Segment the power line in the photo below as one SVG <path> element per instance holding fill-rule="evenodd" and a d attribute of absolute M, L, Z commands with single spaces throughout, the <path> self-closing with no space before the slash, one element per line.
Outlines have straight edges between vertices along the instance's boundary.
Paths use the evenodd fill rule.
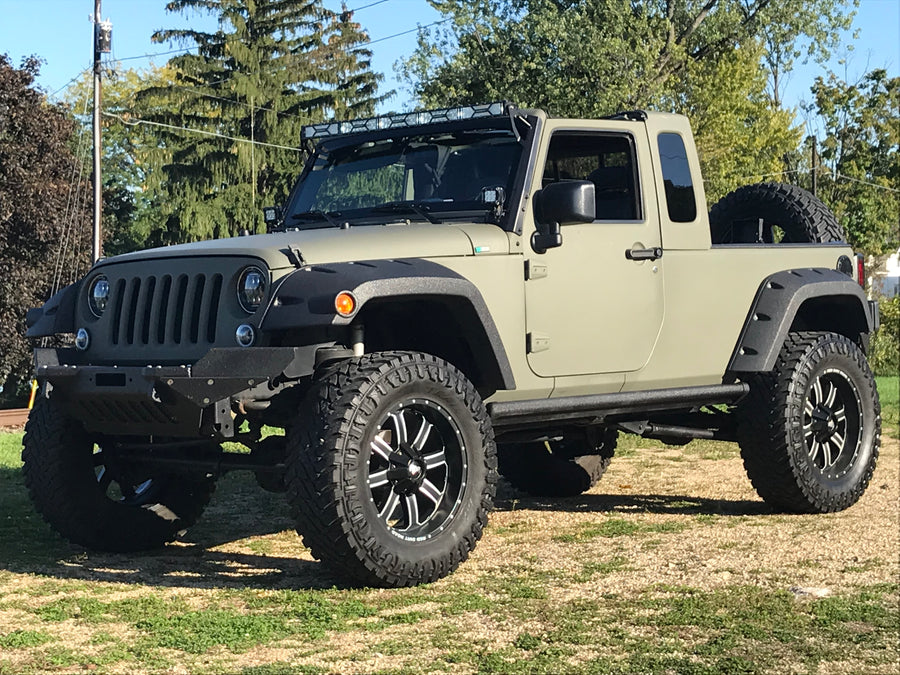
<path fill-rule="evenodd" d="M 861 184 L 896 193 L 900 193 L 900 190 L 871 182 L 851 177 L 834 171 L 834 176 L 846 180 Z"/>
<path fill-rule="evenodd" d="M 202 97 L 227 102 L 233 103 L 255 110 L 260 110 L 274 113 L 283 116 L 295 117 L 299 119 L 303 119 L 303 117 L 294 113 L 279 111 L 269 107 L 252 105 L 236 99 L 217 96 L 215 95 L 198 92 L 193 88 L 187 87 L 180 85 L 169 85 L 170 87 L 191 92 Z M 223 80 L 214 84 L 218 84 L 227 80 Z"/>
<path fill-rule="evenodd" d="M 798 169 L 799 170 L 787 170 L 763 174 L 756 174 L 737 177 L 729 178 L 733 181 L 742 181 L 760 178 L 767 178 L 792 174 L 799 173 L 802 171 Z M 705 178 L 703 182 L 708 182 Z"/>
<path fill-rule="evenodd" d="M 390 0 L 378 0 L 378 1 L 352 9 L 346 11 L 349 13 L 354 13 L 366 9 L 382 4 Z"/>
<path fill-rule="evenodd" d="M 91 70 L 90 66 L 89 66 L 78 73 L 67 82 L 63 85 L 48 95 L 48 99 L 54 97 L 61 91 L 65 89 L 83 75 Z"/>
<path fill-rule="evenodd" d="M 432 22 L 424 26 L 417 26 L 414 28 L 374 40 L 371 40 L 365 43 L 359 43 L 358 47 L 365 47 L 374 44 L 392 39 L 438 25 L 445 23 L 453 18 L 449 17 L 444 19 Z"/>
<path fill-rule="evenodd" d="M 134 120 L 127 120 L 120 115 L 104 111 L 102 115 L 106 117 L 116 118 L 124 124 L 128 126 L 132 126 L 145 125 L 166 128 L 171 130 L 184 131 L 197 134 L 221 138 L 238 142 L 249 143 L 249 144 L 293 151 L 298 152 L 303 152 L 302 148 L 269 143 L 225 135 L 220 133 L 168 124 L 135 118 Z"/>

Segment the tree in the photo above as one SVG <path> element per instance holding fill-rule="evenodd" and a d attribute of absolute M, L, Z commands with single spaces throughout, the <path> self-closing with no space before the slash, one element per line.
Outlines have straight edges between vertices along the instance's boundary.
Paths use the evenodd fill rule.
<path fill-rule="evenodd" d="M 369 71 L 369 53 L 362 47 L 368 38 L 348 11 L 337 15 L 322 8 L 320 0 L 222 0 L 214 4 L 204 0 L 172 0 L 167 6 L 168 11 L 210 11 L 217 14 L 219 29 L 211 33 L 189 30 L 166 30 L 155 33 L 155 41 L 173 41 L 198 48 L 197 52 L 176 56 L 168 63 L 174 72 L 174 83 L 150 87 L 139 93 L 142 120 L 156 124 L 159 143 L 150 161 L 161 170 L 149 172 L 147 186 L 152 193 L 159 195 L 159 244 L 234 235 L 243 230 L 261 230 L 260 206 L 283 201 L 301 167 L 300 127 L 338 113 L 369 114 L 379 99 L 373 94 L 381 77 Z"/>
<path fill-rule="evenodd" d="M 42 92 L 33 85 L 39 71 L 39 61 L 33 57 L 25 59 L 19 69 L 14 68 L 6 55 L 0 55 L 0 383 L 4 384 L 6 398 L 12 397 L 30 377 L 31 349 L 24 336 L 26 310 L 41 304 L 56 289 L 75 280 L 86 271 L 90 263 L 90 191 L 82 163 L 73 152 L 73 123 L 62 107 L 48 104 Z"/>
<path fill-rule="evenodd" d="M 826 78 L 819 77 L 811 89 L 815 102 L 808 110 L 815 115 L 818 139 L 822 139 L 820 154 L 824 170 L 818 171 L 818 194 L 833 210 L 843 225 L 849 241 L 855 248 L 874 255 L 896 251 L 900 243 L 900 111 L 900 78 L 889 78 L 885 70 L 877 69 L 866 74 L 857 83 L 847 83 L 832 73 Z"/>
<path fill-rule="evenodd" d="M 716 59 L 689 63 L 678 81 L 678 87 L 670 94 L 661 96 L 661 108 L 687 115 L 691 121 L 702 169 L 708 203 L 712 204 L 737 187 L 780 175 L 784 167 L 784 158 L 801 142 L 801 129 L 794 125 L 794 113 L 774 107 L 766 91 L 767 75 L 761 60 L 763 49 L 759 43 L 751 41 L 721 55 Z"/>
<path fill-rule="evenodd" d="M 421 32 L 418 51 L 404 64 L 414 92 L 426 106 L 438 99 L 481 100 L 510 94 L 525 95 L 524 103 L 550 108 L 555 104 L 580 115 L 584 107 L 594 112 L 611 112 L 620 107 L 647 106 L 693 63 L 716 59 L 742 44 L 764 40 L 766 62 L 780 73 L 790 69 L 802 38 L 808 38 L 816 44 L 808 49 L 816 56 L 827 57 L 829 48 L 852 17 L 841 0 L 649 0 L 627 2 L 613 0 L 430 0 L 450 21 L 431 32 Z"/>
<path fill-rule="evenodd" d="M 137 93 L 148 87 L 165 87 L 174 84 L 175 74 L 172 68 L 151 66 L 141 70 L 106 67 L 103 74 L 102 154 L 103 202 L 102 232 L 103 236 L 103 255 L 110 256 L 164 243 L 154 228 L 163 195 L 145 189 L 152 173 L 163 168 L 153 163 L 159 144 L 157 128 L 134 122 L 150 112 L 137 99 Z M 66 90 L 65 100 L 78 123 L 89 133 L 92 124 L 91 107 L 93 92 L 93 75 L 87 72 Z"/>
<path fill-rule="evenodd" d="M 782 0 L 665 0 L 624 2 L 617 0 L 432 0 L 432 4 L 451 20 L 437 29 L 420 33 L 417 51 L 403 64 L 414 93 L 426 107 L 507 99 L 524 106 L 540 106 L 552 114 L 575 117 L 594 117 L 635 108 L 654 108 L 687 113 L 694 125 L 710 198 L 715 199 L 744 180 L 782 170 L 782 157 L 795 148 L 799 139 L 792 115 L 779 109 L 767 89 L 770 68 L 789 69 L 802 37 L 823 38 L 817 55 L 827 54 L 828 42 L 849 19 L 839 0 Z"/>

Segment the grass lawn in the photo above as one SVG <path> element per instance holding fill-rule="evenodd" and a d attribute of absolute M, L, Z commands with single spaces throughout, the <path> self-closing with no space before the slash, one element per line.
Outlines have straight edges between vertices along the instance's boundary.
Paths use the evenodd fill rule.
<path fill-rule="evenodd" d="M 56 536 L 33 511 L 22 482 L 19 457 L 21 433 L 0 433 L 0 675 L 56 672 L 241 673 L 250 674 L 350 672 L 405 673 L 741 673 L 898 672 L 898 470 L 898 395 L 896 379 L 879 378 L 886 432 L 880 465 L 864 498 L 854 507 L 837 515 L 795 516 L 773 513 L 751 491 L 734 444 L 695 442 L 680 448 L 629 438 L 598 486 L 578 499 L 532 500 L 502 484 L 492 522 L 471 559 L 449 578 L 422 588 L 391 590 L 347 587 L 310 556 L 295 533 L 283 497 L 259 491 L 248 473 L 223 477 L 203 519 L 178 543 L 140 555 L 102 554 L 70 545 Z"/>

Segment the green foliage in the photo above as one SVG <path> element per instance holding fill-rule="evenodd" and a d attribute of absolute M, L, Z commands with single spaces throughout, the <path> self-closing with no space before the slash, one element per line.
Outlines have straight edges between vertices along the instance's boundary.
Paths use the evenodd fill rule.
<path fill-rule="evenodd" d="M 53 291 L 77 278 L 88 268 L 90 255 L 90 221 L 87 178 L 72 151 L 74 125 L 61 107 L 48 104 L 43 94 L 34 84 L 40 70 L 37 58 L 24 59 L 21 69 L 14 68 L 6 55 L 0 54 L 0 337 L 0 384 L 5 387 L 4 400 L 22 394 L 31 371 L 31 348 L 24 336 L 26 310 L 43 303 Z"/>
<path fill-rule="evenodd" d="M 267 614 L 249 614 L 220 610 L 205 610 L 180 614 L 173 616 L 153 615 L 137 622 L 136 627 L 151 634 L 156 646 L 200 654 L 217 645 L 223 645 L 235 652 L 245 651 L 254 646 L 287 637 L 296 631 L 284 617 Z"/>
<path fill-rule="evenodd" d="M 138 92 L 149 87 L 161 88 L 175 85 L 175 72 L 172 68 L 151 66 L 146 69 L 107 69 L 103 75 L 103 115 L 101 119 L 102 146 L 103 208 L 102 231 L 104 240 L 102 248 L 105 256 L 115 255 L 162 243 L 158 239 L 151 236 L 163 195 L 144 188 L 151 180 L 150 173 L 161 169 L 152 162 L 154 150 L 159 145 L 155 128 L 137 123 L 147 111 L 137 99 Z M 93 93 L 93 75 L 87 72 L 66 90 L 65 99 L 77 121 L 82 125 L 84 133 L 88 133 L 92 123 L 90 111 Z"/>
<path fill-rule="evenodd" d="M 616 0 L 431 0 L 434 6 L 452 20 L 420 36 L 417 50 L 402 66 L 408 81 L 424 107 L 507 99 L 524 106 L 538 106 L 557 116 L 594 117 L 634 108 L 656 108 L 688 114 L 694 125 L 710 201 L 757 176 L 781 171 L 784 156 L 795 148 L 799 139 L 791 114 L 780 109 L 767 88 L 769 74 L 786 72 L 804 53 L 823 59 L 851 18 L 845 4 L 837 0 L 723 1 L 680 0 L 627 3 Z M 812 44 L 806 52 L 798 46 L 805 38 Z"/>
<path fill-rule="evenodd" d="M 0 636 L 0 648 L 7 649 L 13 649 L 35 647 L 51 642 L 54 638 L 52 636 L 42 632 L 30 630 L 23 630 L 19 629 Z"/>
<path fill-rule="evenodd" d="M 891 376 L 881 376 L 876 378 L 882 411 L 882 424 L 883 432 L 895 438 L 900 438 L 900 377 L 893 375 Z"/>
<path fill-rule="evenodd" d="M 776 174 L 784 168 L 783 156 L 798 145 L 801 139 L 799 128 L 793 126 L 794 114 L 773 106 L 766 91 L 767 76 L 761 61 L 764 51 L 760 44 L 749 40 L 739 48 L 721 54 L 718 58 L 689 62 L 678 82 L 677 90 L 662 97 L 662 107 L 688 116 L 691 121 L 702 169 L 707 200 L 711 205 L 736 187 L 761 180 L 757 176 Z"/>
<path fill-rule="evenodd" d="M 202 0 L 174 0 L 167 5 L 168 11 L 213 13 L 218 20 L 218 30 L 209 33 L 188 29 L 159 31 L 153 35 L 157 42 L 172 41 L 198 50 L 170 59 L 171 81 L 151 83 L 138 92 L 131 116 L 152 125 L 154 142 L 147 145 L 144 187 L 148 190 L 156 220 L 145 241 L 157 245 L 235 235 L 243 230 L 262 231 L 260 206 L 283 202 L 302 165 L 300 126 L 336 116 L 357 116 L 371 113 L 379 99 L 375 94 L 380 76 L 370 71 L 371 52 L 364 48 L 368 38 L 349 12 L 335 14 L 323 8 L 320 0 L 224 0 L 215 4 Z"/>
<path fill-rule="evenodd" d="M 900 375 L 900 295 L 890 299 L 880 299 L 881 326 L 878 331 L 873 335 L 868 356 L 871 368 L 876 375 L 891 375 L 896 376 Z"/>
<path fill-rule="evenodd" d="M 809 109 L 820 123 L 821 159 L 825 169 L 818 174 L 818 194 L 835 213 L 843 226 L 849 242 L 857 249 L 870 254 L 878 254 L 896 251 L 900 243 L 898 216 L 900 207 L 900 77 L 889 78 L 885 70 L 877 69 L 866 74 L 858 83 L 847 83 L 831 73 L 827 78 L 817 78 L 812 90 L 816 103 Z"/>

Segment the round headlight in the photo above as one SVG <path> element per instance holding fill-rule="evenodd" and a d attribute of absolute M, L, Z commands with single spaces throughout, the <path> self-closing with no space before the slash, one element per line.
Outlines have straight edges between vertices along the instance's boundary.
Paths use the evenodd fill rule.
<path fill-rule="evenodd" d="M 239 302 L 242 308 L 249 313 L 255 312 L 262 303 L 265 297 L 267 284 L 265 275 L 262 270 L 255 266 L 251 266 L 244 269 L 240 275 L 238 281 L 237 289 Z"/>
<path fill-rule="evenodd" d="M 106 277 L 101 275 L 95 278 L 91 283 L 88 295 L 88 302 L 91 313 L 98 318 L 101 317 L 107 306 L 109 298 L 110 286 Z"/>

